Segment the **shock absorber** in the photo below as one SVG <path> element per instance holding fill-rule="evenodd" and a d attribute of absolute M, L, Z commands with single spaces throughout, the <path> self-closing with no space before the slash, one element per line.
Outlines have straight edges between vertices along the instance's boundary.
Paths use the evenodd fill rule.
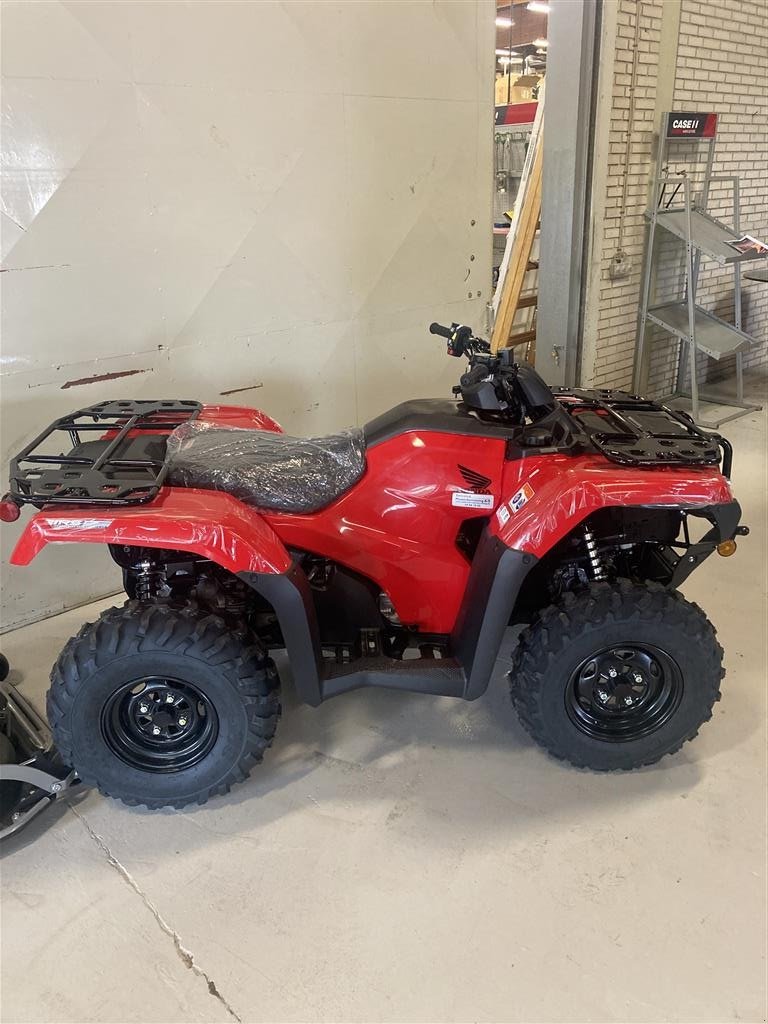
<path fill-rule="evenodd" d="M 606 580 L 607 576 L 605 566 L 599 552 L 596 540 L 593 532 L 589 527 L 585 525 L 583 531 L 583 535 L 592 573 L 592 577 L 594 581 Z"/>
<path fill-rule="evenodd" d="M 110 553 L 122 570 L 124 587 L 129 597 L 141 601 L 150 601 L 156 598 L 166 586 L 166 561 L 167 553 L 153 549 L 140 548 L 128 545 L 110 545 Z M 159 554 L 160 560 L 155 560 Z"/>
<path fill-rule="evenodd" d="M 133 583 L 133 597 L 140 601 L 149 601 L 155 598 L 164 581 L 164 575 L 163 568 L 147 558 L 143 558 L 126 569 L 127 576 Z"/>

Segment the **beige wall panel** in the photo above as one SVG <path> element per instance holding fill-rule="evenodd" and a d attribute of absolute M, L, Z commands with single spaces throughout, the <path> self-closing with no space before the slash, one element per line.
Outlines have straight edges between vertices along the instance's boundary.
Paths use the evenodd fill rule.
<path fill-rule="evenodd" d="M 322 433 L 368 419 L 406 397 L 448 394 L 458 369 L 425 330 L 432 318 L 482 324 L 490 281 L 491 149 L 494 6 L 491 0 L 436 2 L 35 2 L 2 4 L 3 135 L 2 140 L 2 464 L 56 416 L 103 399 L 122 397 L 189 397 L 263 406 L 293 432 Z M 115 590 L 119 578 L 102 550 L 84 546 L 51 548 L 26 570 L 7 566 L 9 551 L 20 529 L 3 525 L 3 624 L 5 628 Z M 81 383 L 114 372 L 115 380 Z"/>

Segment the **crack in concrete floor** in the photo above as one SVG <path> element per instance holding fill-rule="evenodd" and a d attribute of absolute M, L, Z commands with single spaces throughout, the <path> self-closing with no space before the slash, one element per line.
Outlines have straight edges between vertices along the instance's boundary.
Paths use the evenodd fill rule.
<path fill-rule="evenodd" d="M 106 841 L 91 826 L 83 814 L 70 804 L 69 808 L 81 823 L 92 840 L 104 854 L 108 862 L 136 894 L 153 917 L 161 930 L 172 940 L 176 953 L 184 966 L 205 982 L 209 994 L 220 1002 L 234 1021 L 242 1024 L 241 1018 L 221 993 L 213 980 L 196 962 L 193 954 L 182 942 L 178 933 L 165 919 L 158 908 L 146 894 L 128 870 L 111 851 Z"/>

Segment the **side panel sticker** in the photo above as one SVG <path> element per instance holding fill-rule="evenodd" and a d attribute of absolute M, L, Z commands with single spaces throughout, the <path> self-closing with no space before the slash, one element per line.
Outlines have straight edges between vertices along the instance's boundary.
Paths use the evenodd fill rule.
<path fill-rule="evenodd" d="M 525 483 L 521 489 L 510 499 L 509 505 L 513 513 L 518 512 L 534 495 L 534 491 L 529 483 Z"/>
<path fill-rule="evenodd" d="M 452 505 L 460 507 L 482 509 L 492 509 L 494 505 L 494 498 L 492 494 L 480 494 L 470 491 L 461 490 L 452 492 Z"/>
<path fill-rule="evenodd" d="M 500 527 L 503 527 L 510 518 L 510 512 L 505 503 L 502 503 L 496 511 L 496 516 Z"/>

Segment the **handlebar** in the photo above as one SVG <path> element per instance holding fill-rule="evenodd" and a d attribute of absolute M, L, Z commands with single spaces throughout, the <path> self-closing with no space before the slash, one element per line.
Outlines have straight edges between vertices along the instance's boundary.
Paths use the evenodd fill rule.
<path fill-rule="evenodd" d="M 450 328 L 434 322 L 428 327 L 431 334 L 446 338 L 448 342 L 447 351 L 450 356 L 459 357 L 463 355 L 467 356 L 471 359 L 477 353 L 490 353 L 490 345 L 482 339 L 474 337 L 470 327 L 453 323 Z"/>
<path fill-rule="evenodd" d="M 468 387 L 481 382 L 487 378 L 489 374 L 489 369 L 487 363 L 476 364 L 466 373 L 461 376 L 460 381 L 462 387 Z"/>
<path fill-rule="evenodd" d="M 440 336 L 449 339 L 452 337 L 453 332 L 450 328 L 443 326 L 436 322 L 434 322 L 430 325 L 429 330 L 430 334 Z"/>
<path fill-rule="evenodd" d="M 453 388 L 453 394 L 461 396 L 465 406 L 481 415 L 501 417 L 521 426 L 528 414 L 540 417 L 555 408 L 555 400 L 550 390 L 531 367 L 520 368 L 514 360 L 514 350 L 508 347 L 493 353 L 489 342 L 473 335 L 471 327 L 453 322 L 449 328 L 433 321 L 429 328 L 430 333 L 447 339 L 447 354 L 454 357 L 466 356 L 470 365 L 460 379 L 460 385 Z"/>

